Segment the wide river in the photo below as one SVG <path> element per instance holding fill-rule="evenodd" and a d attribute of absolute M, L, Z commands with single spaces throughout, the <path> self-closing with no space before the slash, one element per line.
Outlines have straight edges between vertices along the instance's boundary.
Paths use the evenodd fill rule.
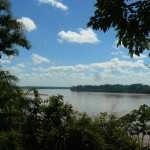
<path fill-rule="evenodd" d="M 60 94 L 64 96 L 64 102 L 66 102 L 70 104 L 74 107 L 74 109 L 79 111 L 82 112 L 86 112 L 90 115 L 92 116 L 101 113 L 99 112 L 117 113 L 118 115 L 122 115 L 129 112 L 134 109 L 138 109 L 140 105 L 144 104 L 148 104 L 146 105 L 150 106 L 150 95 L 142 94 L 137 94 L 117 93 L 111 93 L 91 92 L 73 92 L 68 89 L 39 89 L 39 93 L 43 94 L 47 94 L 47 96 L 40 96 L 43 98 L 47 98 L 48 96 Z"/>

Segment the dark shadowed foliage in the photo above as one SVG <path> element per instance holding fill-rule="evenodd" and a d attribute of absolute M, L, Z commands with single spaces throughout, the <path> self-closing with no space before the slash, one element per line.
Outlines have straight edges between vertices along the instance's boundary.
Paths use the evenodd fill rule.
<path fill-rule="evenodd" d="M 16 18 L 13 17 L 10 8 L 10 4 L 8 0 L 0 0 L 0 59 L 2 56 L 2 54 L 4 54 L 8 56 L 13 55 L 18 55 L 18 46 L 25 47 L 23 48 L 29 49 L 31 46 L 29 42 L 26 38 L 24 34 L 23 25 L 19 22 L 18 22 Z"/>
<path fill-rule="evenodd" d="M 90 18 L 90 20 L 87 25 L 89 28 L 90 26 L 95 30 L 101 30 L 105 32 L 111 28 L 111 27 L 115 29 L 116 33 L 116 37 L 119 39 L 117 45 L 117 46 L 122 45 L 126 48 L 129 49 L 130 56 L 133 57 L 133 53 L 139 56 L 144 50 L 149 50 L 150 48 L 150 39 L 149 35 L 150 29 L 150 1 L 148 0 L 137 0 L 133 1 L 129 0 L 96 0 L 95 9 L 94 15 Z"/>

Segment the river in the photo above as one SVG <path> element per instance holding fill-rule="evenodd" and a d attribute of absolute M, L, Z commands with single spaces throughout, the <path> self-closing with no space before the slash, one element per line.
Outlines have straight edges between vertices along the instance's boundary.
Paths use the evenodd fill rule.
<path fill-rule="evenodd" d="M 138 109 L 140 105 L 144 104 L 148 104 L 146 105 L 150 106 L 150 95 L 142 94 L 138 94 L 118 93 L 111 93 L 91 92 L 73 92 L 68 89 L 39 89 L 39 93 L 43 94 L 47 94 L 47 96 L 40 96 L 43 98 L 47 98 L 48 96 L 60 94 L 64 96 L 64 102 L 66 102 L 70 104 L 74 107 L 74 109 L 79 111 L 82 112 L 86 112 L 90 115 L 92 116 L 101 113 L 99 112 L 117 113 L 118 115 L 122 115 L 129 112 L 134 109 Z"/>

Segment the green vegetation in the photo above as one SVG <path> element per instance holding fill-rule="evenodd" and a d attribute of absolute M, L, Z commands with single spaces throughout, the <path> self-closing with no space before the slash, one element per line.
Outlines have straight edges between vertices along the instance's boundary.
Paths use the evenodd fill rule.
<path fill-rule="evenodd" d="M 41 99 L 37 89 L 31 89 L 34 94 L 34 98 L 30 98 L 26 96 L 20 87 L 16 86 L 16 83 L 18 79 L 7 71 L 0 68 L 0 150 L 74 150 L 117 150 L 115 149 L 124 150 L 133 150 L 148 149 L 150 142 L 144 143 L 145 137 L 150 135 L 150 108 L 146 105 L 142 105 L 138 110 L 134 110 L 130 113 L 125 115 L 126 116 L 119 117 L 105 113 L 101 113 L 94 118 L 89 117 L 86 113 L 80 113 L 74 110 L 72 106 L 63 102 L 63 95 L 52 96 L 45 100 Z M 23 31 L 20 23 L 12 17 L 10 10 L 9 3 L 7 0 L 0 0 L 0 52 L 7 55 L 14 55 L 18 53 L 16 46 L 22 46 L 28 49 L 30 45 L 23 34 Z M 132 89 L 139 87 L 137 85 Z"/>
<path fill-rule="evenodd" d="M 117 85 L 113 85 L 105 84 L 107 85 L 103 85 L 95 86 L 89 85 L 81 86 L 83 85 L 75 86 L 71 87 L 72 92 L 73 91 L 84 92 L 105 92 L 120 93 L 139 93 L 150 94 L 150 86 L 146 85 L 139 84 L 125 85 L 115 84 Z"/>
<path fill-rule="evenodd" d="M 135 54 L 139 56 L 145 50 L 149 50 L 150 48 L 150 39 L 149 35 L 150 29 L 150 1 L 148 0 L 138 0 L 134 1 L 128 0 L 96 0 L 95 6 L 95 10 L 94 14 L 90 19 L 89 23 L 87 25 L 89 28 L 90 26 L 95 30 L 101 30 L 105 32 L 111 28 L 111 27 L 115 29 L 116 33 L 116 37 L 119 39 L 117 45 L 117 46 L 122 45 L 129 50 L 129 53 L 132 58 L 134 53 Z"/>
<path fill-rule="evenodd" d="M 146 144 L 148 148 L 150 145 L 150 126 L 149 122 L 150 118 L 150 107 L 148 107 L 148 106 L 144 104 L 143 106 L 142 104 L 138 110 L 134 109 L 136 110 L 134 110 L 122 117 L 122 122 L 123 122 L 126 124 L 126 128 L 130 130 L 128 130 L 130 134 L 131 135 L 138 138 L 138 139 L 141 138 L 141 147 L 142 147 L 144 143 L 144 139 L 147 135 L 147 142 Z"/>
<path fill-rule="evenodd" d="M 32 149 L 37 150 L 45 150 L 50 148 L 53 150 L 77 150 L 81 149 L 90 150 L 92 149 L 97 150 L 101 149 L 103 150 L 122 149 L 126 150 L 131 149 L 136 149 L 140 148 L 139 142 L 133 137 L 129 134 L 130 128 L 121 123 L 126 120 L 112 115 L 107 115 L 107 113 L 101 113 L 93 119 L 89 117 L 86 113 L 80 113 L 74 110 L 71 105 L 63 103 L 63 96 L 59 95 L 55 96 L 52 96 L 45 100 L 42 100 L 39 95 L 37 90 L 33 89 L 34 98 L 29 98 L 23 95 L 23 93 L 20 88 L 16 87 L 13 77 L 7 72 L 1 71 L 1 76 L 0 85 L 6 85 L 0 87 L 0 94 L 0 114 L 1 118 L 0 127 L 0 149 L 5 150 L 21 150 L 28 150 Z M 10 93 L 10 88 L 12 88 Z"/>
<path fill-rule="evenodd" d="M 2 54 L 4 54 L 8 56 L 13 55 L 18 55 L 18 46 L 21 46 L 27 49 L 30 49 L 31 46 L 29 42 L 26 38 L 24 34 L 23 25 L 15 19 L 12 15 L 10 8 L 10 4 L 8 0 L 0 0 L 0 59 L 2 56 Z"/>
<path fill-rule="evenodd" d="M 0 126 L 0 149 L 5 150 L 45 150 L 49 149 L 56 150 L 81 150 L 79 149 L 88 150 L 106 150 L 119 149 L 128 150 L 130 149 L 135 150 L 143 148 L 147 148 L 150 142 L 144 143 L 144 137 L 149 136 L 150 109 L 147 105 L 143 105 L 137 110 L 133 110 L 132 112 L 121 117 L 118 117 L 114 115 L 109 115 L 106 113 L 101 113 L 94 118 L 89 117 L 86 113 L 80 113 L 74 110 L 71 105 L 63 103 L 63 96 L 59 95 L 50 97 L 45 100 L 41 99 L 37 90 L 32 88 L 34 94 L 34 98 L 30 98 L 24 95 L 24 94 L 20 88 L 16 86 L 16 78 L 8 73 L 10 72 L 3 71 L 1 68 L 0 73 L 0 119 L 1 117 Z"/>

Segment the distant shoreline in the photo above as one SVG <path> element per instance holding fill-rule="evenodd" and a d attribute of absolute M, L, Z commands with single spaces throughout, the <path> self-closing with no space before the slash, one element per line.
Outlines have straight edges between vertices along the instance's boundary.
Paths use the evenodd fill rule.
<path fill-rule="evenodd" d="M 112 93 L 124 93 L 139 94 L 150 94 L 150 86 L 146 85 L 138 84 L 126 85 L 122 85 L 118 84 L 114 85 L 107 84 L 105 85 L 101 85 L 97 86 L 96 84 L 96 86 L 92 85 L 80 85 L 71 87 L 71 89 L 70 90 L 74 92 L 74 91 L 77 92 L 97 92 Z"/>
<path fill-rule="evenodd" d="M 56 87 L 40 86 L 21 86 L 21 88 L 25 90 L 28 89 L 49 89 L 54 90 L 52 89 L 62 90 L 60 89 L 66 90 L 64 89 L 68 90 L 71 90 L 73 92 L 95 92 L 112 93 L 123 93 L 140 94 L 150 94 L 150 86 L 146 85 L 138 84 L 124 85 L 116 84 L 114 85 L 107 84 L 103 85 L 81 85 L 69 87 Z"/>
<path fill-rule="evenodd" d="M 34 96 L 34 93 L 26 93 L 28 94 L 24 94 L 30 96 Z M 39 96 L 48 96 L 48 94 L 43 94 L 39 93 Z"/>

